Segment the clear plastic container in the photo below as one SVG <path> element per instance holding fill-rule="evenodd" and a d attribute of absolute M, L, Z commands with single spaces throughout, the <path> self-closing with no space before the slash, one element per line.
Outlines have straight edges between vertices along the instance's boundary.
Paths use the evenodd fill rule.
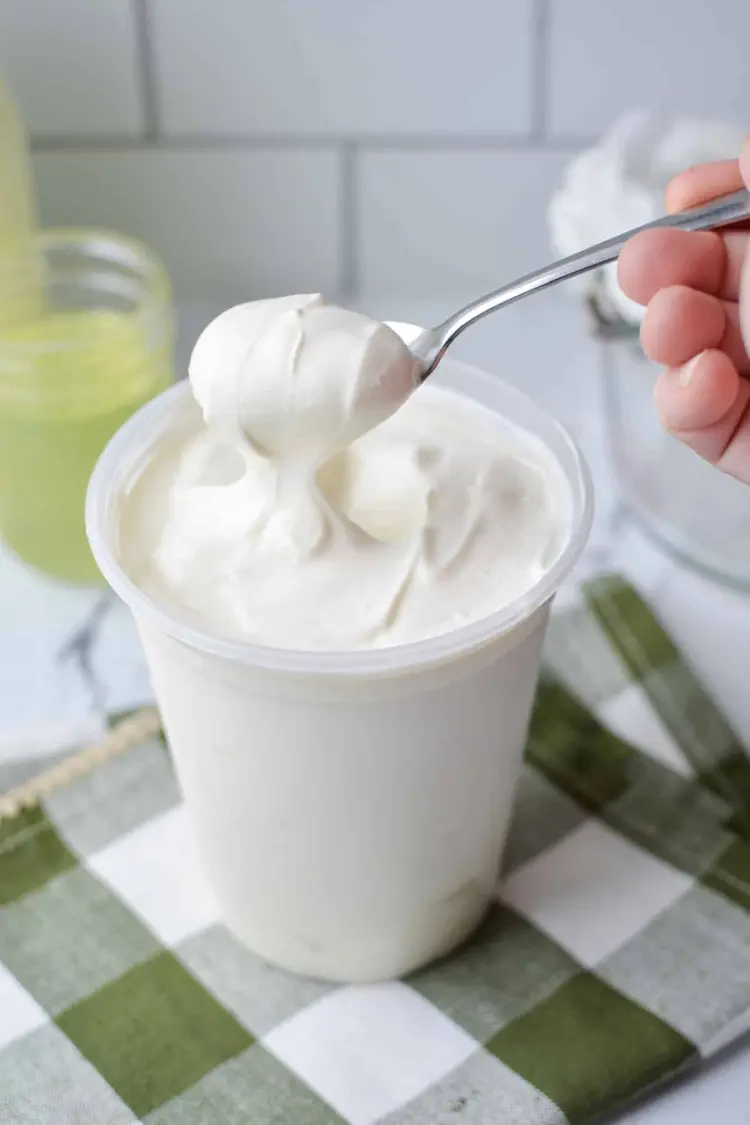
<path fill-rule="evenodd" d="M 55 577 L 80 583 L 101 580 L 86 541 L 84 521 L 85 490 L 95 461 L 111 436 L 136 409 L 171 382 L 173 331 L 169 282 L 160 261 L 143 245 L 118 234 L 94 230 L 55 230 L 41 232 L 34 241 L 41 300 L 35 310 L 0 327 L 0 537 L 24 561 Z"/>
<path fill-rule="evenodd" d="M 478 925 L 494 892 L 532 704 L 550 602 L 584 547 L 592 516 L 592 492 L 587 470 L 570 438 L 552 418 L 498 378 L 446 358 L 432 379 L 464 394 L 541 439 L 557 457 L 571 487 L 571 534 L 559 559 L 532 589 L 507 608 L 449 634 L 399 647 L 344 653 L 281 650 L 210 636 L 184 623 L 137 588 L 119 565 L 117 545 L 118 499 L 157 442 L 170 434 L 191 394 L 188 385 L 170 390 L 131 419 L 109 445 L 92 477 L 87 504 L 87 525 L 93 552 L 106 578 L 135 615 L 202 859 L 228 925 L 256 954 L 291 971 L 335 980 L 370 981 L 400 976 L 450 951 Z M 413 326 L 393 325 L 406 339 L 417 334 Z"/>
<path fill-rule="evenodd" d="M 750 593 L 750 488 L 713 467 L 663 430 L 653 400 L 653 389 L 660 369 L 641 352 L 638 329 L 604 313 L 595 295 L 590 305 L 595 331 L 603 347 L 607 443 L 620 495 L 637 523 L 679 561 L 729 587 Z"/>

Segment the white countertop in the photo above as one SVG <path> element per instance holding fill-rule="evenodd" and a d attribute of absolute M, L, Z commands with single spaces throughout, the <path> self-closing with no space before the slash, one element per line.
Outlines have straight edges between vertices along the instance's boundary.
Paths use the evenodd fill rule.
<path fill-rule="evenodd" d="M 476 326 L 455 344 L 456 354 L 503 376 L 550 410 L 568 427 L 589 460 L 596 486 L 597 514 L 590 545 L 580 567 L 584 570 L 609 565 L 635 581 L 658 609 L 664 622 L 726 712 L 746 744 L 750 747 L 750 695 L 747 670 L 750 666 L 750 602 L 676 566 L 645 539 L 622 513 L 610 478 L 601 427 L 599 359 L 597 345 L 586 335 L 578 306 L 563 293 L 553 293 L 513 306 Z M 37 576 L 0 552 L 0 760 L 30 759 L 99 734 L 105 712 L 138 706 L 152 697 L 129 612 L 104 591 L 67 588 Z M 724 1125 L 750 1125 L 750 1042 L 716 1061 L 696 1077 L 662 1093 L 619 1119 L 630 1125 L 703 1125 L 712 1118 Z M 436 323 L 463 302 L 371 299 L 359 302 L 363 310 L 379 318 Z M 182 305 L 178 362 L 183 368 L 191 341 L 221 306 L 211 301 L 191 301 Z"/>

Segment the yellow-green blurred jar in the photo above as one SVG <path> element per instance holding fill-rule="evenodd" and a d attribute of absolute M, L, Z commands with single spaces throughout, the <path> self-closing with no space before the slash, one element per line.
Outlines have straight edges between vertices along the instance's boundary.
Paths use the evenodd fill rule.
<path fill-rule="evenodd" d="M 26 133 L 23 122 L 0 76 L 0 326 L 10 323 L 22 315 L 27 315 L 34 309 L 37 293 L 32 242 L 37 223 Z"/>
<path fill-rule="evenodd" d="M 169 282 L 161 262 L 146 246 L 118 234 L 96 230 L 49 230 L 37 235 L 35 256 L 41 288 L 41 300 L 36 312 L 0 326 L 0 537 L 20 558 L 50 575 L 73 582 L 99 581 L 98 571 L 88 549 L 84 527 L 85 490 L 93 465 L 107 441 L 133 411 L 168 385 L 172 378 L 173 323 Z"/>

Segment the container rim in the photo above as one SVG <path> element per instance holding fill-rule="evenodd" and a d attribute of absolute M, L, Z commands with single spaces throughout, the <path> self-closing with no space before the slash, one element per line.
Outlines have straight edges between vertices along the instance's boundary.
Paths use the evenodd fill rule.
<path fill-rule="evenodd" d="M 143 453 L 150 447 L 149 437 L 180 400 L 189 397 L 190 387 L 186 380 L 165 391 L 132 415 L 108 443 L 93 470 L 86 498 L 86 527 L 92 553 L 106 581 L 137 617 L 196 651 L 282 675 L 360 679 L 419 671 L 463 657 L 509 632 L 553 597 L 579 557 L 585 545 L 593 518 L 593 483 L 585 460 L 568 431 L 550 414 L 509 383 L 479 368 L 447 358 L 441 365 L 469 375 L 475 381 L 487 381 L 537 415 L 564 446 L 573 468 L 572 473 L 561 466 L 571 491 L 571 525 L 568 538 L 556 561 L 529 590 L 502 609 L 444 634 L 398 646 L 356 651 L 284 649 L 211 634 L 171 615 L 136 585 L 121 566 L 106 531 L 117 490 L 122 484 L 122 466 L 128 462 L 132 472 L 138 459 L 133 450 Z M 418 327 L 397 322 L 388 322 L 407 342 L 421 331 Z M 449 389 L 459 394 L 460 378 Z"/>

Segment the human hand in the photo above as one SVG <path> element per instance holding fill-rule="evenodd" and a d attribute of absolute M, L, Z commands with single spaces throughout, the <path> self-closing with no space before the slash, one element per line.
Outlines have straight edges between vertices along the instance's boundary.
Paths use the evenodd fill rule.
<path fill-rule="evenodd" d="M 626 295 L 648 308 L 640 332 L 645 355 L 665 367 L 655 386 L 656 405 L 665 428 L 701 456 L 723 470 L 750 485 L 750 239 L 750 224 L 744 229 L 728 229 L 722 232 L 687 232 L 663 228 L 635 235 L 620 254 L 617 280 Z M 667 209 L 674 213 L 750 185 L 750 139 L 738 159 L 693 167 L 673 179 L 667 190 Z"/>

